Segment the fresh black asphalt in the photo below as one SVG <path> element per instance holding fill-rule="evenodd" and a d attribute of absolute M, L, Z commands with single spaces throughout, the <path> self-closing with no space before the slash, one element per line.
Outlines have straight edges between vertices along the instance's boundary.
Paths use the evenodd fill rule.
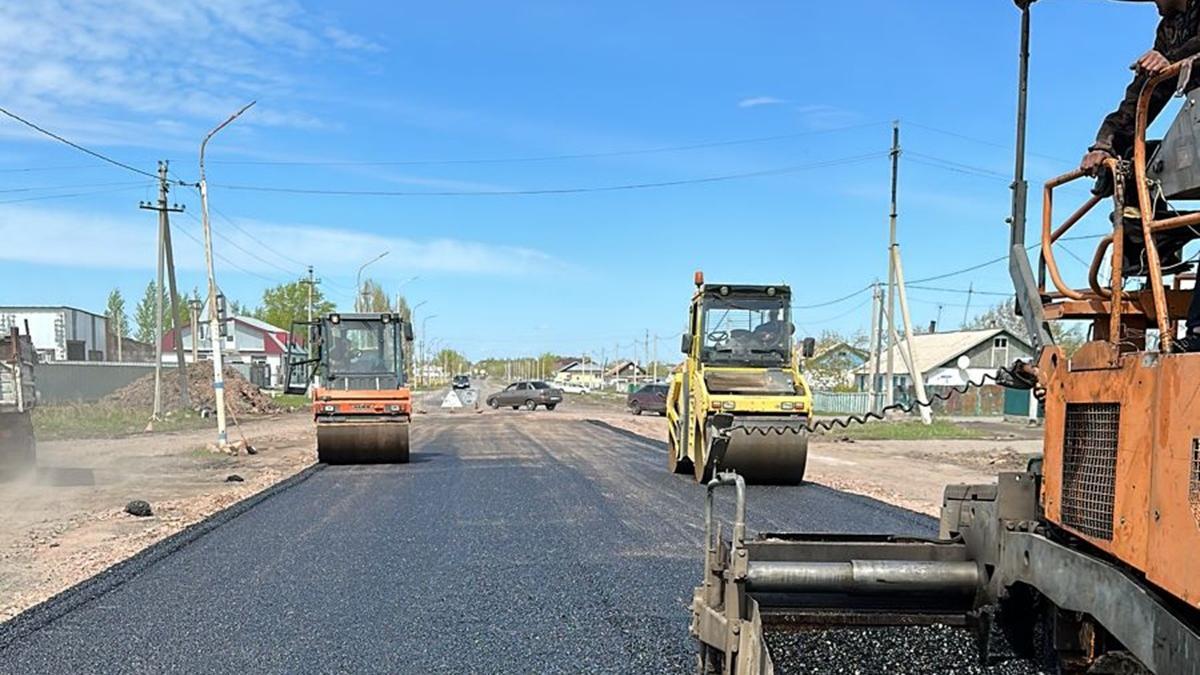
<path fill-rule="evenodd" d="M 414 422 L 412 464 L 392 466 L 318 467 L 246 506 L 222 515 L 0 627 L 0 673 L 71 672 L 159 672 L 642 673 L 693 672 L 694 647 L 687 633 L 691 594 L 700 577 L 704 490 L 687 478 L 666 473 L 663 446 L 602 426 L 537 412 L 421 416 Z M 808 483 L 799 487 L 751 487 L 748 498 L 750 529 L 933 535 L 934 519 Z"/>

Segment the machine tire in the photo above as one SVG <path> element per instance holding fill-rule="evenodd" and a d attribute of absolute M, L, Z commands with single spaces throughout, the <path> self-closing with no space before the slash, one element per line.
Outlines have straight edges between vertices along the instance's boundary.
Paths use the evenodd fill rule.
<path fill-rule="evenodd" d="M 635 416 L 639 416 L 643 413 L 639 403 L 636 401 L 632 401 L 629 405 L 630 412 Z"/>
<path fill-rule="evenodd" d="M 694 463 L 693 472 L 695 479 L 698 483 L 705 484 L 711 480 L 713 475 L 713 471 L 711 459 L 709 455 L 710 441 L 709 433 L 705 430 L 697 433 L 699 440 L 703 445 L 704 450 L 703 454 L 704 460 L 703 464 Z"/>
<path fill-rule="evenodd" d="M 524 404 L 524 408 L 529 411 L 535 411 L 537 407 L 536 401 L 530 400 L 526 400 Z"/>
<path fill-rule="evenodd" d="M 500 406 L 499 401 L 495 399 L 493 399 L 488 402 L 489 408 L 490 406 L 493 410 L 497 410 Z"/>

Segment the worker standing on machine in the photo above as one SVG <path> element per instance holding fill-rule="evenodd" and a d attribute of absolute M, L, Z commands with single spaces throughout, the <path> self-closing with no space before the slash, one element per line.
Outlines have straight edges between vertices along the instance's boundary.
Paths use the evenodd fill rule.
<path fill-rule="evenodd" d="M 1149 78 L 1166 70 L 1170 64 L 1200 54 L 1200 0 L 1153 0 L 1161 17 L 1153 47 L 1139 58 L 1131 67 L 1136 73 L 1117 109 L 1104 118 L 1095 141 L 1081 162 L 1081 169 L 1098 176 L 1108 158 L 1128 158 L 1132 152 L 1137 100 L 1144 85 Z M 1189 309 L 1186 336 L 1174 342 L 1174 352 L 1200 352 L 1200 282 L 1195 287 Z M 1172 89 L 1160 86 L 1151 96 L 1148 114 L 1148 123 L 1152 123 L 1165 107 L 1172 94 Z M 1190 90 L 1200 84 L 1200 71 L 1196 71 L 1186 88 Z M 1124 0 L 1143 2 L 1152 0 Z"/>

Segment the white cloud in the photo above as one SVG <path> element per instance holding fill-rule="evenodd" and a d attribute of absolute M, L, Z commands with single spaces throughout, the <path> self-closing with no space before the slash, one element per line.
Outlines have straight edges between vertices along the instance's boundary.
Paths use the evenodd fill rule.
<path fill-rule="evenodd" d="M 759 96 L 757 97 L 751 97 L 743 99 L 737 103 L 739 108 L 749 108 L 767 105 L 776 105 L 784 103 L 784 100 L 769 96 Z"/>
<path fill-rule="evenodd" d="M 260 105 L 240 125 L 280 126 L 308 130 L 332 127 L 304 109 L 300 99 L 308 96 L 314 83 L 296 80 L 305 63 L 380 48 L 374 42 L 322 20 L 294 0 L 209 0 L 204 3 L 162 2 L 155 0 L 43 0 L 0 4 L 0 98 L 6 107 L 34 118 L 79 141 L 169 146 L 171 140 L 186 138 L 190 147 L 196 136 L 248 100 L 259 99 Z"/>
<path fill-rule="evenodd" d="M 384 250 L 391 251 L 374 269 L 384 270 L 391 264 L 404 274 L 410 271 L 480 275 L 522 275 L 549 268 L 565 269 L 566 265 L 547 253 L 529 248 L 447 238 L 414 239 L 325 227 L 238 220 L 239 231 L 220 219 L 214 221 L 214 250 L 237 265 L 272 278 L 286 276 L 285 271 L 295 268 L 293 277 L 304 272 L 293 261 L 311 261 L 327 274 L 352 275 L 357 266 Z M 156 229 L 152 218 L 115 218 L 78 211 L 4 205 L 0 207 L 0 260 L 76 268 L 153 270 Z M 185 270 L 201 270 L 204 263 L 199 226 L 193 217 L 176 217 L 173 222 L 177 266 Z M 217 266 L 229 274 L 242 274 L 226 262 L 219 261 Z M 272 242 L 277 255 L 266 251 L 260 242 Z M 257 259 L 249 251 L 273 264 Z"/>

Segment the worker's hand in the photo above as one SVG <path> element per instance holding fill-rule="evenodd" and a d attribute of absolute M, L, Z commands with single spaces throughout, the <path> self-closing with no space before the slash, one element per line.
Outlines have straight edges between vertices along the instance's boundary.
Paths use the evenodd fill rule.
<path fill-rule="evenodd" d="M 1170 61 L 1158 51 L 1151 49 L 1140 57 L 1131 67 L 1139 73 L 1153 76 L 1165 71 L 1170 65 Z"/>
<path fill-rule="evenodd" d="M 1096 149 L 1088 152 L 1083 158 L 1080 165 L 1080 169 L 1092 176 L 1096 176 L 1100 174 L 1103 169 L 1104 163 L 1107 159 L 1111 158 L 1112 154 L 1106 150 Z"/>

